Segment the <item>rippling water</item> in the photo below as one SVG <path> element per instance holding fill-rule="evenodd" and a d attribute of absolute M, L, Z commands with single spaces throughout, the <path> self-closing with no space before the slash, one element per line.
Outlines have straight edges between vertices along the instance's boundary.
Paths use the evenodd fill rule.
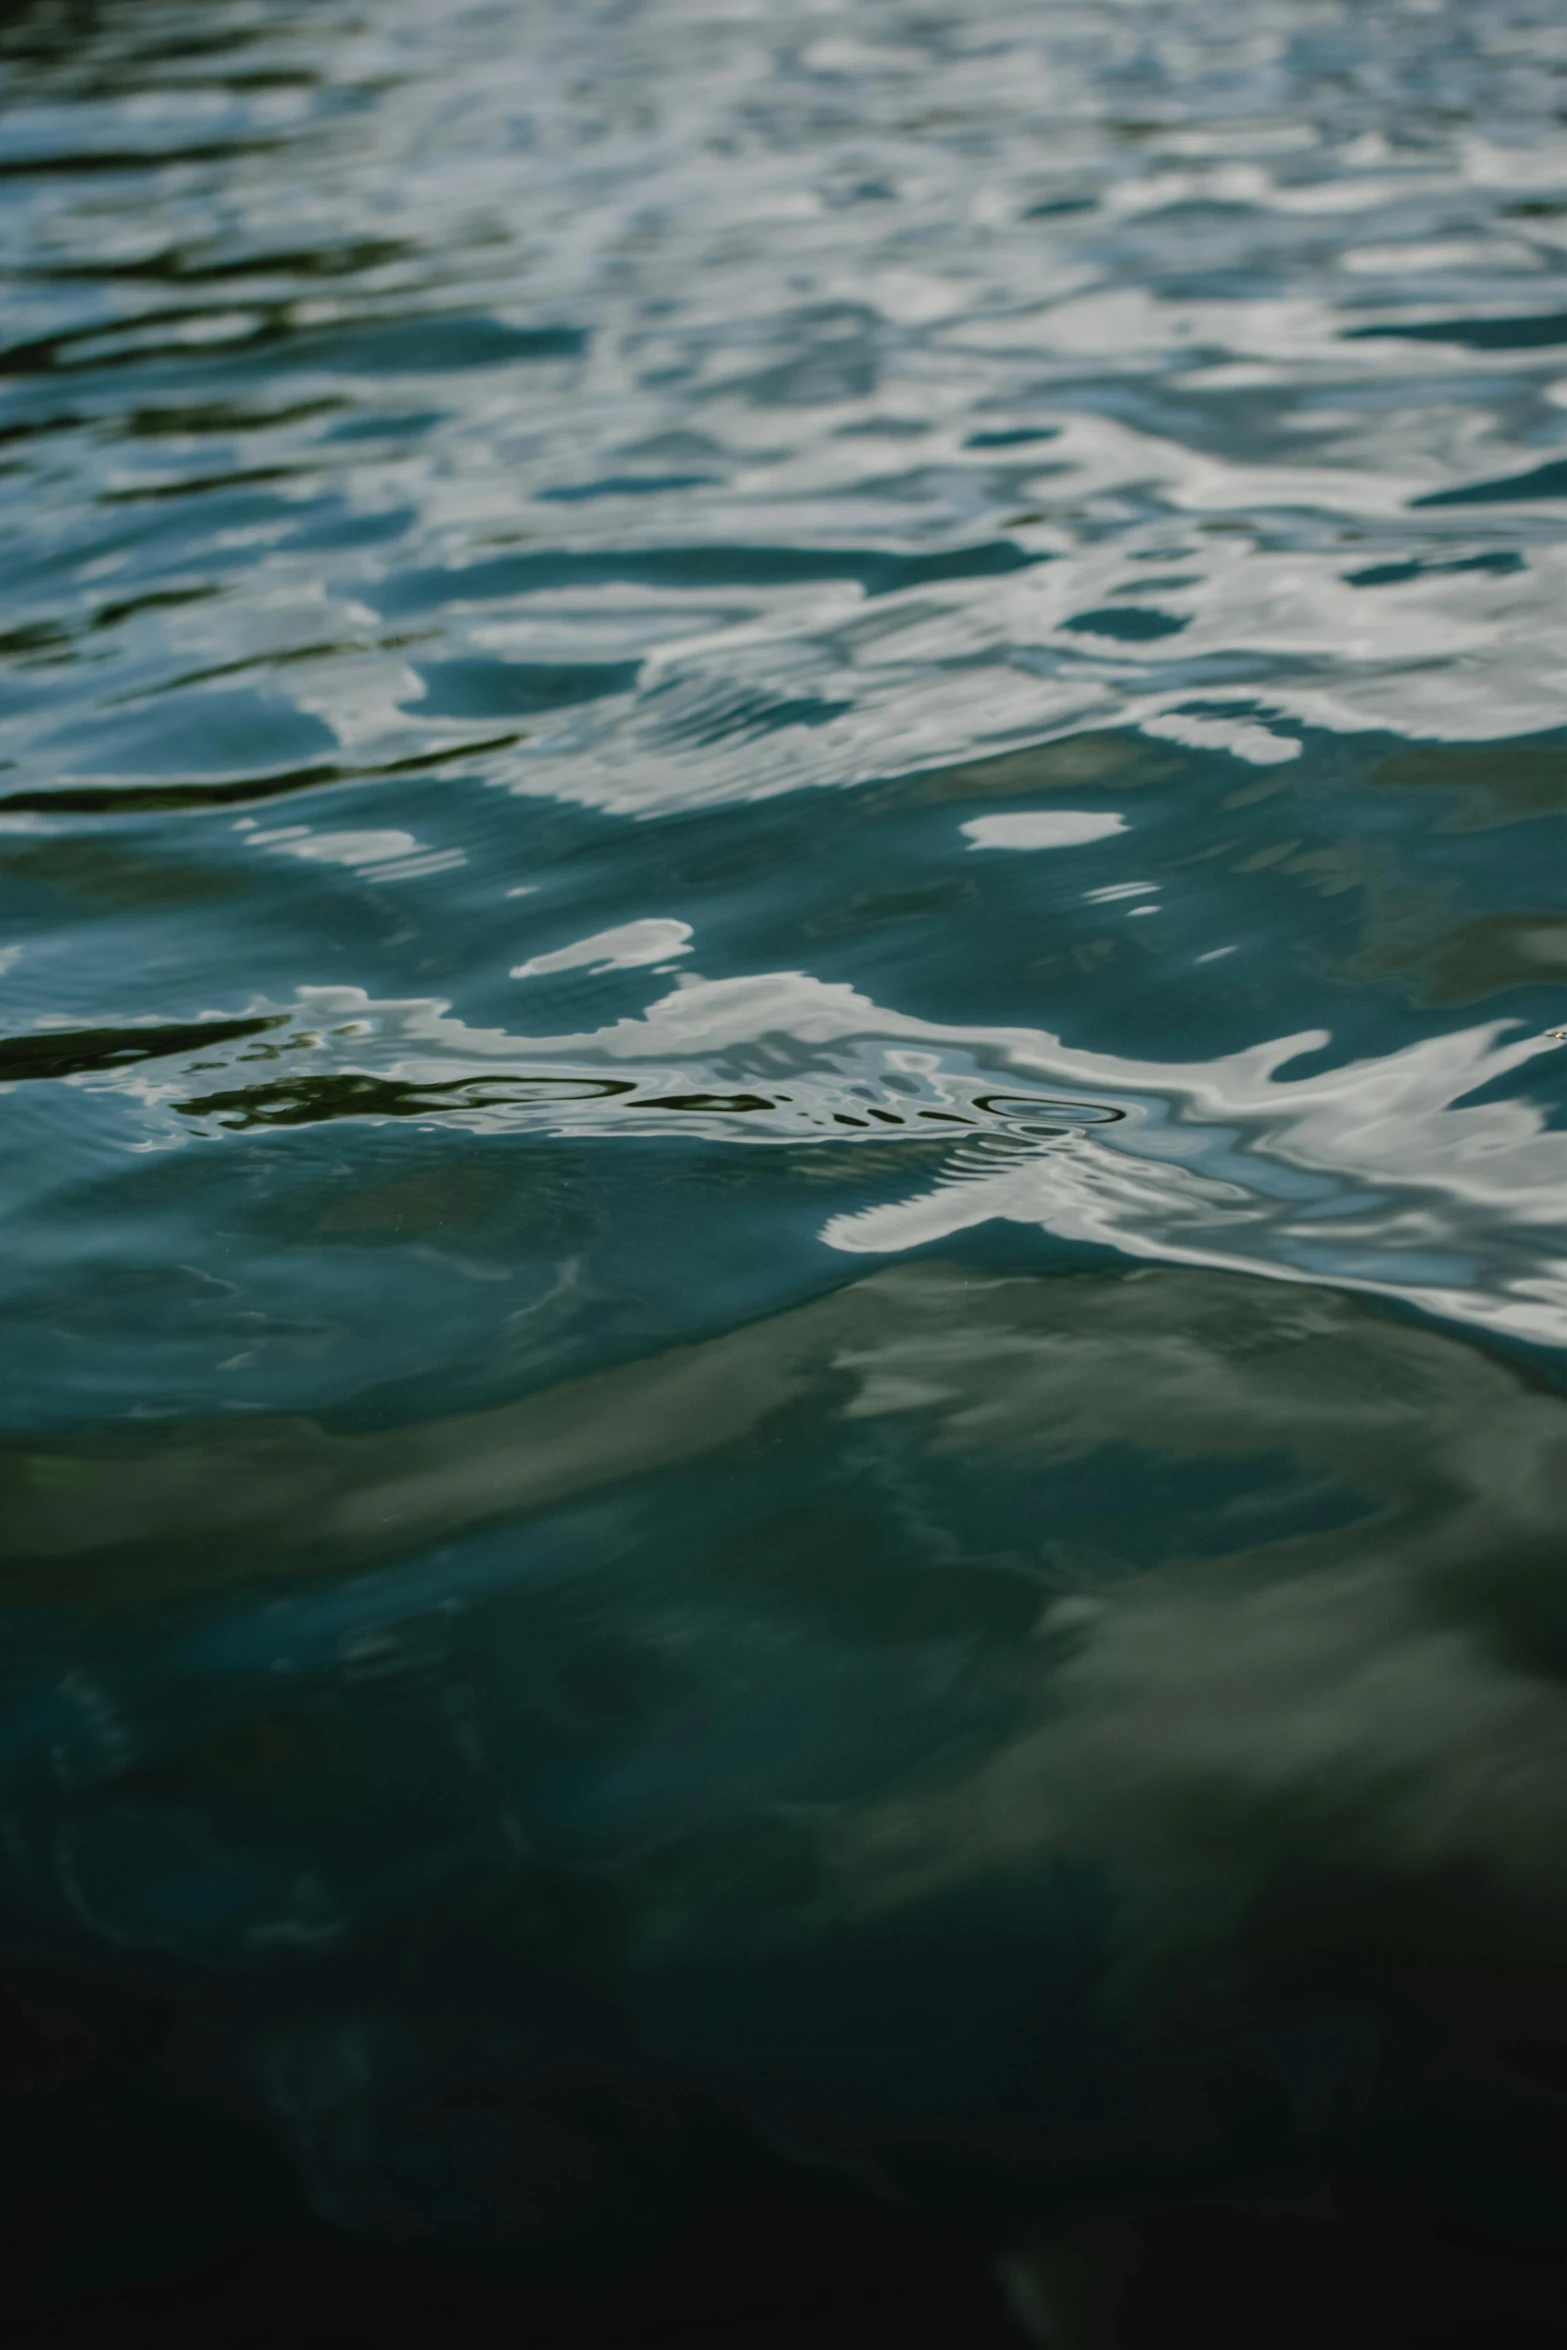
<path fill-rule="evenodd" d="M 271 2134 L 335 2221 L 545 2250 L 634 2239 L 700 2189 L 704 2114 L 934 2209 L 1042 2208 L 1056 2194 L 1208 2178 L 1431 2124 L 1430 2049 L 1447 2049 L 1469 2109 L 1538 2115 L 1561 2066 L 1567 1148 L 1560 1113 L 1567 997 L 1567 32 L 1537 0 L 1042 0 L 949 8 L 910 0 L 491 0 L 39 0 L 4 19 L 0 900 L 6 1676 L 0 1875 L 13 1960 L 173 2003 L 171 2078 Z"/>

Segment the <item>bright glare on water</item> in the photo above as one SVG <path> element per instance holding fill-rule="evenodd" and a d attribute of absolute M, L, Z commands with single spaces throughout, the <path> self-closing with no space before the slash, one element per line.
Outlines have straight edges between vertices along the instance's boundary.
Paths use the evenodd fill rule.
<path fill-rule="evenodd" d="M 1447 2119 L 1442 2194 L 1468 2210 L 1496 2127 L 1558 2111 L 1567 1917 L 1567 1130 L 1567 24 L 1542 0 L 21 0 L 0 24 L 0 507 L 0 1413 L 5 1709 L 0 1728 L 0 1950 L 9 1964 L 172 2016 L 139 2096 L 240 2116 L 335 2224 L 588 2262 L 678 2229 L 736 2144 L 935 2211 L 983 2215 L 1242 2175 L 1369 2144 L 1403 2178 Z"/>

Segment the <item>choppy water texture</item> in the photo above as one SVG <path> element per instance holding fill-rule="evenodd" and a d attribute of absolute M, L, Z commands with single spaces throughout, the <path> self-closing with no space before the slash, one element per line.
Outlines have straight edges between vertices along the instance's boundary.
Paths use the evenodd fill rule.
<path fill-rule="evenodd" d="M 0 893 L 6 1705 L 1 1876 L 12 1952 L 173 2000 L 180 2083 L 264 2124 L 335 2219 L 555 2249 L 635 2238 L 703 2172 L 706 2120 L 947 2209 L 1245 2169 L 1424 2111 L 1423 2047 L 1531 2115 L 1562 2062 L 1567 1256 L 1567 668 L 1567 30 L 1544 0 L 1038 2 L 547 0 L 61 0 L 4 21 Z"/>

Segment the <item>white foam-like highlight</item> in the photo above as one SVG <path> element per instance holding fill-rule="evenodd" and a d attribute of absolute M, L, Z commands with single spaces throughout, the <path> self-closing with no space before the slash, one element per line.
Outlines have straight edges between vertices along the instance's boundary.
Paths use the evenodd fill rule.
<path fill-rule="evenodd" d="M 597 971 L 640 967 L 664 962 L 690 952 L 691 925 L 675 919 L 647 918 L 597 933 L 565 947 L 533 958 L 511 970 L 510 977 L 521 979 L 579 968 Z"/>
<path fill-rule="evenodd" d="M 960 828 L 972 848 L 1019 851 L 1055 849 L 1084 845 L 1126 830 L 1126 819 L 1117 813 L 1061 809 L 1010 812 L 966 821 Z"/>
<path fill-rule="evenodd" d="M 1556 1346 L 1567 1342 L 1567 1140 L 1529 1100 L 1475 1098 L 1561 1042 L 1502 1020 L 1420 1039 L 1388 1055 L 1288 1074 L 1332 1042 L 1321 1029 L 1272 1038 L 1206 1061 L 1178 1062 L 1086 1051 L 1043 1029 L 935 1023 L 882 1006 L 848 985 L 789 970 L 713 980 L 691 974 L 636 1016 L 581 1033 L 531 1036 L 468 1026 L 439 999 L 374 1000 L 354 987 L 305 987 L 295 1005 L 325 1055 L 420 1085 L 525 1073 L 520 1091 L 474 1107 L 429 1112 L 491 1131 L 692 1135 L 693 1113 L 659 1097 L 696 1091 L 777 1093 L 773 1107 L 726 1119 L 719 1104 L 704 1132 L 742 1148 L 801 1142 L 816 1124 L 846 1140 L 837 1111 L 871 1098 L 886 1072 L 917 1073 L 937 1111 L 957 1108 L 952 1160 L 935 1172 L 915 1161 L 904 1196 L 827 1215 L 820 1239 L 845 1253 L 892 1257 L 1000 1219 L 1134 1256 L 1392 1295 L 1461 1322 Z M 978 1096 L 1014 1087 L 1041 1102 L 1037 1125 L 1018 1115 L 999 1143 L 971 1123 Z M 155 1107 L 178 1100 L 185 1077 L 153 1065 L 95 1080 Z M 1071 1103 L 1120 1106 L 1121 1117 L 1072 1119 Z M 611 1073 L 636 1077 L 639 1100 L 597 1082 Z M 877 1122 L 877 1146 L 897 1148 L 895 1125 Z M 936 1129 L 915 1119 L 904 1132 L 928 1142 Z M 896 1085 L 881 1102 L 908 1108 Z M 353 1031 L 348 1054 L 332 1040 Z"/>
<path fill-rule="evenodd" d="M 1273 733 L 1269 728 L 1247 720 L 1207 717 L 1170 712 L 1142 720 L 1142 733 L 1193 748 L 1222 750 L 1255 765 L 1283 764 L 1301 756 L 1301 744 L 1297 739 Z"/>

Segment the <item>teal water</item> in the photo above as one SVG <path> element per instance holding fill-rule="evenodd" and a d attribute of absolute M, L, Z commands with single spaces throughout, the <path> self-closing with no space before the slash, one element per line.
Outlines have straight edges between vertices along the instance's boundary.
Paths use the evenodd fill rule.
<path fill-rule="evenodd" d="M 173 2019 L 136 2094 L 240 2115 L 337 2225 L 594 2260 L 676 2227 L 730 2139 L 924 2209 L 986 2213 L 1237 2176 L 1372 2143 L 1551 2234 L 1543 2167 L 1497 2191 L 1496 2134 L 1556 2128 L 1565 1940 L 1567 1072 L 1567 36 L 1536 0 L 1046 0 L 425 5 L 418 0 L 38 0 L 4 15 L 0 901 L 4 1718 L 0 1730 L 0 1914 L 8 1965 L 144 1997 Z"/>

